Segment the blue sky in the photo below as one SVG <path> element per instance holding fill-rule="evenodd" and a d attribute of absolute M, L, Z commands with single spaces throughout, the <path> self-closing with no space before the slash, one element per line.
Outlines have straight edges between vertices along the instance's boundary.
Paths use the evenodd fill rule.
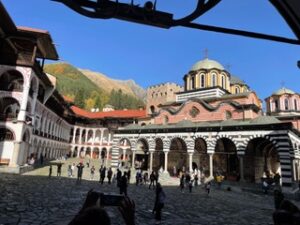
<path fill-rule="evenodd" d="M 283 81 L 288 88 L 300 93 L 300 72 L 295 63 L 300 59 L 299 46 L 249 38 L 177 27 L 168 30 L 111 19 L 107 20 L 97 20 L 84 17 L 72 11 L 63 5 L 49 0 L 1 0 L 17 25 L 44 29 L 50 32 L 58 50 L 61 60 L 68 62 L 78 67 L 101 72 L 115 79 L 133 79 L 140 85 L 144 87 L 165 82 L 173 82 L 183 85 L 182 78 L 196 62 L 204 58 L 204 49 L 209 49 L 208 58 L 216 60 L 225 66 L 230 65 L 230 72 L 243 80 L 263 99 L 281 87 Z M 293 34 L 279 14 L 267 0 L 245 0 L 241 1 L 233 0 L 223 0 L 219 5 L 196 21 L 203 24 L 215 25 L 261 32 L 294 38 Z M 157 9 L 174 13 L 176 19 L 189 13 L 196 4 L 197 0 L 158 0 Z M 146 1 L 134 1 L 141 4 Z"/>

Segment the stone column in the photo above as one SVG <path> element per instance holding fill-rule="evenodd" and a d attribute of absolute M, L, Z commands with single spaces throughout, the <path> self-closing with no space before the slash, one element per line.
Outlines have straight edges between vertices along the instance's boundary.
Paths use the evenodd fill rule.
<path fill-rule="evenodd" d="M 96 131 L 97 130 L 93 129 L 93 134 L 92 141 L 92 145 L 94 145 L 96 136 Z M 99 155 L 100 155 L 100 154 L 99 153 Z"/>
<path fill-rule="evenodd" d="M 209 160 L 210 174 L 210 178 L 213 178 L 213 155 L 211 152 L 209 155 Z"/>
<path fill-rule="evenodd" d="M 167 167 L 168 169 L 168 154 L 169 152 L 168 151 L 164 151 L 165 157 L 164 168 L 164 172 L 168 172 Z"/>
<path fill-rule="evenodd" d="M 192 172 L 192 166 L 193 156 L 193 152 L 189 152 L 188 155 L 189 153 L 189 171 Z"/>
<path fill-rule="evenodd" d="M 29 91 L 30 87 L 26 85 L 23 87 L 22 100 L 20 106 L 20 110 L 18 116 L 18 120 L 21 121 L 25 121 L 26 117 L 26 112 L 28 100 L 29 95 Z"/>
<path fill-rule="evenodd" d="M 79 136 L 79 144 L 83 143 L 82 142 L 82 135 L 83 131 L 82 128 L 78 128 L 80 129 Z"/>
<path fill-rule="evenodd" d="M 149 151 L 150 155 L 150 169 L 149 167 L 150 173 L 153 171 L 153 155 L 154 151 Z"/>
<path fill-rule="evenodd" d="M 85 144 L 88 143 L 88 136 L 89 130 L 86 130 L 85 137 Z"/>
<path fill-rule="evenodd" d="M 243 155 L 239 155 L 239 165 L 240 169 L 239 167 L 240 171 L 240 181 L 244 181 L 244 170 L 243 159 Z"/>
<path fill-rule="evenodd" d="M 75 140 L 77 128 L 74 127 L 73 132 L 73 136 L 72 143 L 75 143 Z M 59 133 L 58 136 L 59 138 Z"/>
<path fill-rule="evenodd" d="M 123 149 L 123 159 L 122 159 L 125 163 L 126 157 L 126 149 Z"/>
<path fill-rule="evenodd" d="M 35 124 L 35 113 L 36 109 L 35 111 L 36 104 L 38 93 L 36 92 L 33 93 L 33 98 L 31 112 L 32 122 L 32 126 L 36 125 Z"/>
<path fill-rule="evenodd" d="M 131 165 L 133 169 L 135 165 L 135 158 L 136 152 L 134 151 L 132 151 L 132 165 Z"/>
<path fill-rule="evenodd" d="M 21 149 L 21 146 L 22 142 L 14 142 L 14 148 L 12 157 L 10 161 L 9 166 L 13 167 L 17 167 L 18 166 L 18 162 Z"/>
<path fill-rule="evenodd" d="M 103 144 L 103 140 L 104 130 L 103 129 L 99 130 L 101 131 L 100 140 L 101 147 Z"/>

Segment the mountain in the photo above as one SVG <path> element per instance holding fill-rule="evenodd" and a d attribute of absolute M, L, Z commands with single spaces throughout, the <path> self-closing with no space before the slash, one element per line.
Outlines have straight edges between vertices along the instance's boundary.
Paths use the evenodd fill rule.
<path fill-rule="evenodd" d="M 126 81 L 113 80 L 106 76 L 105 75 L 87 70 L 81 70 L 67 63 L 56 63 L 54 64 L 47 64 L 44 68 L 45 72 L 56 77 L 56 88 L 62 95 L 71 99 L 74 103 L 76 105 L 87 110 L 91 110 L 93 108 L 99 108 L 100 110 L 107 104 L 113 105 L 117 109 L 124 109 L 122 108 L 133 109 L 143 107 L 144 103 L 142 99 L 136 96 L 145 96 L 145 91 L 132 80 Z"/>
<path fill-rule="evenodd" d="M 143 88 L 136 84 L 134 80 L 124 80 L 126 81 L 112 79 L 105 75 L 101 73 L 85 69 L 79 69 L 80 73 L 81 72 L 88 78 L 92 81 L 99 87 L 106 90 L 106 91 L 110 92 L 114 89 L 115 90 L 121 90 L 125 94 L 131 95 L 136 97 L 136 98 L 144 100 L 146 96 L 146 92 Z"/>

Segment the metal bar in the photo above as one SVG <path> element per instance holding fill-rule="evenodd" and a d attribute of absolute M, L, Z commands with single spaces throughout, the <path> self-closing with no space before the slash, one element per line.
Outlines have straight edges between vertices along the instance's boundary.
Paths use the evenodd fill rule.
<path fill-rule="evenodd" d="M 296 39 L 291 39 L 283 37 L 270 35 L 253 32 L 246 31 L 227 28 L 218 27 L 214 26 L 198 24 L 194 23 L 188 23 L 181 26 L 185 27 L 192 28 L 196 29 L 209 31 L 221 33 L 231 34 L 235 35 L 248 37 L 260 39 L 269 40 L 278 42 L 291 44 L 300 45 L 300 41 Z"/>

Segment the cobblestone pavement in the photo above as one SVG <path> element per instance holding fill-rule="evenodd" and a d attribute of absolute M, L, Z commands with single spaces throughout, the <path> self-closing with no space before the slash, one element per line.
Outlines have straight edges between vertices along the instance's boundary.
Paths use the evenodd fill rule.
<path fill-rule="evenodd" d="M 92 188 L 98 191 L 109 192 L 118 192 L 116 185 L 100 185 L 96 180 L 92 181 L 89 180 L 89 172 L 87 168 L 84 169 L 84 179 L 81 184 L 76 184 L 76 178 L 68 178 L 66 170 L 67 166 L 71 161 L 67 160 L 63 166 L 62 177 L 47 177 L 49 166 L 45 166 L 23 175 L 16 175 L 0 174 L 0 224 L 21 224 L 19 225 L 31 224 L 35 225 L 42 224 L 67 224 L 71 220 L 81 207 L 88 190 Z M 212 188 L 212 193 L 208 196 L 200 186 L 193 190 L 193 193 L 180 193 L 178 186 L 164 186 L 167 197 L 162 216 L 163 220 L 162 224 L 189 225 L 259 225 L 267 225 L 272 224 L 273 200 L 272 196 L 259 195 L 245 192 L 220 190 Z M 128 189 L 128 194 L 136 203 L 136 210 L 137 224 L 144 224 L 149 225 L 155 223 L 154 216 L 151 212 L 153 207 L 155 193 L 144 185 L 136 186 L 132 183 Z M 113 207 L 107 208 L 109 214 L 112 219 L 112 224 L 124 224 L 117 209 Z M 57 174 L 55 165 L 53 168 L 53 174 Z M 97 171 L 97 177 L 97 181 L 99 176 Z"/>

